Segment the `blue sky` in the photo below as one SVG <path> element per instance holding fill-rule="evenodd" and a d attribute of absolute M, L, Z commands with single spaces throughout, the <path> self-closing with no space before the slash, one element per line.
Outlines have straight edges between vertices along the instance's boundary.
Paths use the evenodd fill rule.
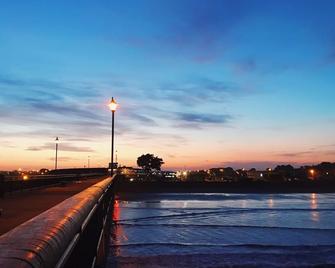
<path fill-rule="evenodd" d="M 214 1 L 136 1 L 30 1 L 2 1 L 0 12 L 0 129 L 0 169 L 52 167 L 54 150 L 54 136 L 61 137 L 61 167 L 80 167 L 86 164 L 89 155 L 94 166 L 106 166 L 109 154 L 110 114 L 106 106 L 110 97 L 114 96 L 120 105 L 116 121 L 118 159 L 121 164 L 134 165 L 139 154 L 149 152 L 162 156 L 166 163 L 165 168 L 203 168 L 215 166 L 254 167 L 264 168 L 279 163 L 291 163 L 298 165 L 323 161 L 335 161 L 335 141 L 334 137 L 335 107 L 333 103 L 335 95 L 335 1 L 319 1 Z"/>

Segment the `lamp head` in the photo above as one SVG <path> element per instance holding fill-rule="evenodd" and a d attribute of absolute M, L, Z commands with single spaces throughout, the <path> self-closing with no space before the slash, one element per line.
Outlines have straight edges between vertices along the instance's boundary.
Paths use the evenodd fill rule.
<path fill-rule="evenodd" d="M 56 143 L 59 143 L 59 138 L 57 136 L 55 139 Z"/>
<path fill-rule="evenodd" d="M 113 96 L 109 104 L 110 105 L 108 105 L 111 111 L 114 112 L 116 111 L 118 105 L 114 99 Z"/>

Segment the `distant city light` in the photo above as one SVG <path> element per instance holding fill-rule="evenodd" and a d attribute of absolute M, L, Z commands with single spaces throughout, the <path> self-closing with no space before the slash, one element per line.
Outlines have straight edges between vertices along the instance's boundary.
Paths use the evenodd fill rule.
<path fill-rule="evenodd" d="M 28 180 L 29 178 L 29 176 L 28 175 L 24 175 L 23 178 L 23 180 Z"/>

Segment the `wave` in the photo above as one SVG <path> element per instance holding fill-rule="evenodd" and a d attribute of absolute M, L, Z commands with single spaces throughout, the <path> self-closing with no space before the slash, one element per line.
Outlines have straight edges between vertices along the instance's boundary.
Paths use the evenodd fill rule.
<path fill-rule="evenodd" d="M 200 216 L 211 215 L 231 214 L 240 213 L 246 213 L 269 212 L 276 211 L 281 212 L 285 211 L 294 212 L 299 212 L 297 211 L 304 212 L 335 212 L 335 209 L 329 209 L 327 208 L 323 209 L 319 208 L 319 209 L 296 208 L 275 208 L 277 209 L 269 208 L 250 208 L 246 209 L 217 209 L 204 212 L 197 212 L 183 213 L 163 215 L 153 216 L 149 216 L 131 219 L 114 220 L 116 222 L 139 221 L 143 220 L 152 219 L 160 219 L 186 217 Z"/>
<path fill-rule="evenodd" d="M 266 226 L 244 225 L 232 225 L 210 224 L 177 224 L 159 223 L 149 224 L 151 223 L 146 224 L 140 223 L 117 223 L 114 225 L 119 226 L 124 226 L 145 227 L 151 227 L 160 226 L 178 228 L 187 228 L 191 227 L 200 228 L 250 228 L 271 229 L 277 229 L 298 230 L 319 231 L 335 231 L 335 229 L 331 228 L 319 228 L 297 227 L 275 226 Z"/>
<path fill-rule="evenodd" d="M 286 245 L 263 244 L 252 244 L 248 243 L 242 244 L 224 244 L 202 243 L 187 243 L 165 242 L 151 242 L 149 243 L 133 243 L 115 244 L 111 244 L 110 247 L 132 247 L 137 246 L 135 247 L 148 246 L 164 246 L 187 247 L 212 247 L 235 248 L 240 248 L 242 247 L 258 249 L 288 249 L 293 250 L 295 249 L 300 251 L 305 250 L 315 250 L 316 247 L 319 250 L 335 250 L 335 244 L 329 245 Z"/>
<path fill-rule="evenodd" d="M 127 194 L 122 194 L 122 196 L 117 196 L 115 200 L 122 201 L 126 201 L 147 202 L 145 203 L 153 202 L 176 201 L 222 201 L 220 200 L 226 201 L 233 200 L 231 201 L 240 200 L 265 200 L 271 198 L 281 199 L 298 200 L 310 200 L 311 196 L 311 193 L 298 193 L 294 194 L 288 193 L 283 194 L 281 193 L 137 193 L 133 194 L 129 193 Z M 317 195 L 320 197 L 330 198 L 333 199 L 335 194 L 332 193 L 318 193 Z"/>

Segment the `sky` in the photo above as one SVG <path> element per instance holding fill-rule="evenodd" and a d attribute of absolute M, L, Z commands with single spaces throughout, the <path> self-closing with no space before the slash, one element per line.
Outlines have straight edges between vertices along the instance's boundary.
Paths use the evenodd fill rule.
<path fill-rule="evenodd" d="M 59 168 L 84 167 L 90 158 L 90 166 L 100 167 L 108 165 L 110 154 L 111 114 L 107 105 L 112 95 L 120 105 L 115 115 L 116 147 L 119 164 L 135 166 L 137 157 L 145 153 L 152 153 L 164 158 L 164 169 L 195 169 L 228 166 L 236 168 L 263 168 L 289 163 L 296 166 L 335 160 L 335 16 L 335 1 L 283 0 L 279 1 L 257 0 L 174 0 L 126 0 L 120 1 L 98 0 L 19 1 L 2 0 L 0 11 L 0 170 L 54 168 L 55 136 L 59 137 Z"/>

